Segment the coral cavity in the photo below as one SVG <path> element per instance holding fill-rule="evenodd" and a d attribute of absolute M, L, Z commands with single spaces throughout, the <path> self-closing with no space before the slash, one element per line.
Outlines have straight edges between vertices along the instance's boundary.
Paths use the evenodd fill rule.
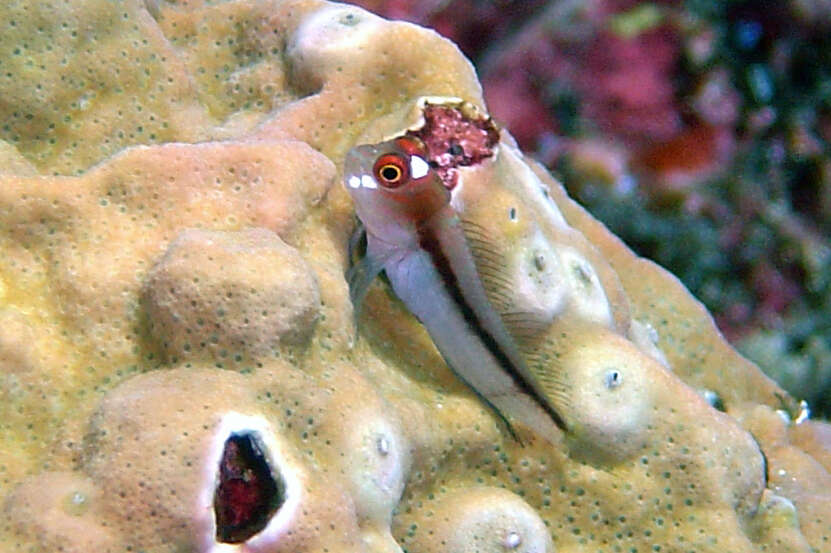
<path fill-rule="evenodd" d="M 219 479 L 214 498 L 214 509 L 216 518 L 217 540 L 224 543 L 241 543 L 263 530 L 273 515 L 285 501 L 285 491 L 282 481 L 274 479 L 268 462 L 255 436 L 249 433 L 233 434 L 226 440 L 219 468 Z"/>
<path fill-rule="evenodd" d="M 420 129 L 406 133 L 422 140 L 427 148 L 429 161 L 436 170 L 446 187 L 453 190 L 459 177 L 455 168 L 474 165 L 494 155 L 496 145 L 499 139 L 499 133 L 490 117 L 484 117 L 475 112 L 468 113 L 464 105 L 456 107 L 428 104 L 423 109 L 424 124 Z"/>

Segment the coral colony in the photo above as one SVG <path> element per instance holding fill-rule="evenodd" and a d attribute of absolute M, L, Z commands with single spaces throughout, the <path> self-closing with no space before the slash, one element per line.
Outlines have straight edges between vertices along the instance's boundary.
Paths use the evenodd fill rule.
<path fill-rule="evenodd" d="M 725 343 L 705 309 L 668 272 L 638 257 L 565 195 L 562 187 L 519 150 L 509 133 L 490 120 L 474 70 L 453 44 L 414 24 L 388 21 L 352 6 L 312 0 L 157 3 L 93 0 L 59 3 L 35 1 L 3 5 L 0 160 L 0 451 L 0 551 L 127 552 L 609 552 L 831 552 L 831 430 Z M 447 366 L 436 327 L 411 315 L 418 302 L 395 274 L 366 282 L 357 326 L 346 275 L 357 207 L 349 192 L 374 184 L 343 172 L 349 150 L 394 142 L 424 157 L 378 170 L 391 183 L 406 169 L 417 178 L 439 174 L 441 194 L 464 230 L 484 296 L 466 328 L 498 361 L 530 379 L 503 410 L 487 377 L 469 387 Z M 538 390 L 561 419 L 555 425 L 528 392 Z"/>

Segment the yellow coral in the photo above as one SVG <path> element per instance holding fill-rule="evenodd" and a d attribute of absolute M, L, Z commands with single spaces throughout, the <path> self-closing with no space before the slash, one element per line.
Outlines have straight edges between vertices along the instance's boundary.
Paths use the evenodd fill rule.
<path fill-rule="evenodd" d="M 450 373 L 419 323 L 379 283 L 371 289 L 356 336 L 344 273 L 353 209 L 337 179 L 346 151 L 357 143 L 380 141 L 418 125 L 424 98 L 485 108 L 473 69 L 453 45 L 419 26 L 384 20 L 353 7 L 316 0 L 239 0 L 228 2 L 59 2 L 9 2 L 0 9 L 9 27 L 0 36 L 0 119 L 0 337 L 0 551 L 402 551 L 637 551 L 682 552 L 831 551 L 830 433 L 823 423 L 795 421 L 797 404 L 725 343 L 706 312 L 671 275 L 634 255 L 578 206 L 502 132 L 496 158 L 462 176 L 458 207 L 490 233 L 513 270 L 514 292 L 499 309 L 521 306 L 543 330 L 526 344 L 552 354 L 544 366 L 559 373 L 567 431 L 544 440 L 519 427 L 524 446 L 511 439 L 486 407 Z M 218 528 L 225 499 L 219 491 L 235 471 L 275 485 L 259 518 L 237 504 L 242 536 Z M 247 440 L 254 460 L 232 457 L 234 440 Z"/>

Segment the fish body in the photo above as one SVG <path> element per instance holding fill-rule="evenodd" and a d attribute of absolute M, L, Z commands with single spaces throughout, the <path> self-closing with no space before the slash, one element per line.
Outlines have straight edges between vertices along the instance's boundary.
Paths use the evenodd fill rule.
<path fill-rule="evenodd" d="M 514 436 L 509 420 L 516 419 L 551 441 L 555 440 L 565 425 L 543 388 L 528 368 L 519 347 L 490 301 L 479 274 L 461 219 L 450 203 L 450 193 L 428 163 L 423 145 L 416 138 L 405 137 L 374 145 L 358 146 L 348 153 L 345 164 L 345 181 L 368 239 L 366 255 L 350 274 L 350 290 L 357 309 L 374 277 L 384 270 L 395 293 L 425 327 L 442 356 L 453 371 L 505 421 Z"/>

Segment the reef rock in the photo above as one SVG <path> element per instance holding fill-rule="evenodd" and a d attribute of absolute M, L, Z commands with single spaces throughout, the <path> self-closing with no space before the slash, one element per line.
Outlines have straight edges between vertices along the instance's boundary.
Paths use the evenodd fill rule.
<path fill-rule="evenodd" d="M 147 1 L 55 3 L 37 0 L 6 3 L 0 9 L 5 26 L 0 40 L 0 347 L 0 551 L 294 552 L 692 552 L 831 551 L 831 435 L 826 424 L 807 420 L 799 405 L 724 341 L 706 310 L 669 273 L 635 255 L 582 209 L 489 118 L 474 70 L 454 45 L 428 30 L 322 0 Z M 342 163 L 350 147 L 410 133 L 427 141 L 453 186 L 453 206 L 488 235 L 512 278 L 493 304 L 507 321 L 514 307 L 525 312 L 523 346 L 545 352 L 537 361 L 557 376 L 565 429 L 544 437 L 518 424 L 516 440 L 493 414 L 447 367 L 424 330 L 380 280 L 370 288 L 357 326 L 344 275 L 355 213 L 342 181 Z M 465 164 L 451 142 L 456 129 L 485 128 L 489 141 Z M 456 121 L 453 127 L 432 128 L 432 109 Z"/>

